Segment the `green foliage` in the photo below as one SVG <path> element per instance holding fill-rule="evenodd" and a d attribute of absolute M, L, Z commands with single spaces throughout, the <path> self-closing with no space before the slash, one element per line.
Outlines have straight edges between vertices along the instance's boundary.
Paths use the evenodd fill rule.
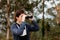
<path fill-rule="evenodd" d="M 53 7 L 51 9 L 50 7 L 47 11 L 48 14 L 52 16 L 56 17 L 56 16 L 52 11 L 56 9 Z"/>
<path fill-rule="evenodd" d="M 38 32 L 33 32 L 31 33 L 31 40 L 42 40 L 42 31 L 44 31 L 44 39 L 46 39 L 46 40 L 60 40 L 59 38 L 60 38 L 59 34 L 60 35 L 60 26 L 56 24 L 55 19 L 52 20 L 52 19 L 49 19 L 47 18 L 47 19 L 44 19 L 44 28 L 42 28 L 42 23 L 43 22 L 42 19 L 37 19 L 37 17 L 36 16 L 38 16 L 38 15 L 36 15 L 37 13 L 35 15 L 35 17 L 36 18 L 39 26 L 39 31 Z M 12 12 L 14 12 L 15 7 L 17 11 L 18 9 L 21 9 L 24 8 L 26 11 L 30 11 L 33 12 L 33 8 L 36 7 L 38 10 L 39 13 L 43 12 L 42 7 L 43 7 L 43 5 L 40 6 L 40 9 L 37 7 L 39 3 L 41 3 L 42 2 L 42 0 L 39 1 L 37 0 L 37 1 L 32 1 L 32 3 L 30 5 L 29 0 L 17 0 L 15 1 L 15 0 L 10 0 L 10 15 L 9 15 L 10 17 L 9 17 L 10 19 L 13 20 L 13 16 L 14 14 Z M 1 1 L 0 8 L 2 10 L 2 12 L 0 12 L 0 22 L 3 26 L 2 26 L 2 31 L 4 32 L 0 34 L 0 40 L 5 40 L 6 39 L 6 24 L 8 23 L 6 22 L 6 17 L 7 15 L 6 15 L 6 6 L 7 6 L 7 0 L 3 0 Z M 54 16 L 55 17 L 57 16 L 52 12 L 53 11 L 53 9 L 55 10 L 55 8 L 52 7 L 52 8 L 50 8 L 47 10 L 47 12 L 50 15 Z M 10 40 L 12 40 L 12 35 L 10 35 Z M 46 5 L 44 4 L 44 7 L 46 7 Z M 45 34 L 48 33 L 48 36 Z M 50 0 L 47 0 L 47 1 L 50 1 Z M 13 22 L 11 22 L 11 25 Z M 45 38 L 46 36 L 47 38 Z M 41 29 L 43 29 L 41 30 Z M 3 34 L 5 34 L 3 35 Z M 47 23 L 48 22 L 48 23 Z M 1 30 L 1 29 L 0 30 Z M 49 31 L 48 30 L 49 30 Z M 48 31 L 48 32 L 47 31 Z"/>

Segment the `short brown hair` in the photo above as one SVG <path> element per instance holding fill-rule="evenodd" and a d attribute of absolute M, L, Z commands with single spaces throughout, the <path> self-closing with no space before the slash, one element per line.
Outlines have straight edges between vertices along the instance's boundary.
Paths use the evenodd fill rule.
<path fill-rule="evenodd" d="M 18 17 L 25 12 L 23 11 L 25 10 L 17 10 L 14 18 L 15 23 L 17 21 L 16 17 Z"/>

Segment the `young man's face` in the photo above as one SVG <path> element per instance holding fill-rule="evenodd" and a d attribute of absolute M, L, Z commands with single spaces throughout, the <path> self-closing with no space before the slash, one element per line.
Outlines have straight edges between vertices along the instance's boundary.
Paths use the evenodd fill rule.
<path fill-rule="evenodd" d="M 17 21 L 21 22 L 24 21 L 25 21 L 25 16 L 27 15 L 23 14 L 22 14 L 18 17 L 16 17 Z"/>

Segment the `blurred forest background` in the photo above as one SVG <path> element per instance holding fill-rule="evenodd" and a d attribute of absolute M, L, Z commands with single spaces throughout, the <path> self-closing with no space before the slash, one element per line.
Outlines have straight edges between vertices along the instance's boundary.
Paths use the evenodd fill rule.
<path fill-rule="evenodd" d="M 25 10 L 26 13 L 33 13 L 34 19 L 38 22 L 39 26 L 39 31 L 37 32 L 31 32 L 31 40 L 60 40 L 60 0 L 0 0 L 0 40 L 13 40 L 10 30 L 9 31 L 10 26 L 14 21 L 14 17 L 16 10 L 21 9 Z"/>

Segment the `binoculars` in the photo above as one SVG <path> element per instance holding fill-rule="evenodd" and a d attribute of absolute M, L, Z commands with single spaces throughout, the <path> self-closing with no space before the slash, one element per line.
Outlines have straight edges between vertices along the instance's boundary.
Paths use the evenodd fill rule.
<path fill-rule="evenodd" d="M 27 17 L 26 15 L 26 19 L 33 18 L 33 16 L 32 15 L 28 15 Z"/>

